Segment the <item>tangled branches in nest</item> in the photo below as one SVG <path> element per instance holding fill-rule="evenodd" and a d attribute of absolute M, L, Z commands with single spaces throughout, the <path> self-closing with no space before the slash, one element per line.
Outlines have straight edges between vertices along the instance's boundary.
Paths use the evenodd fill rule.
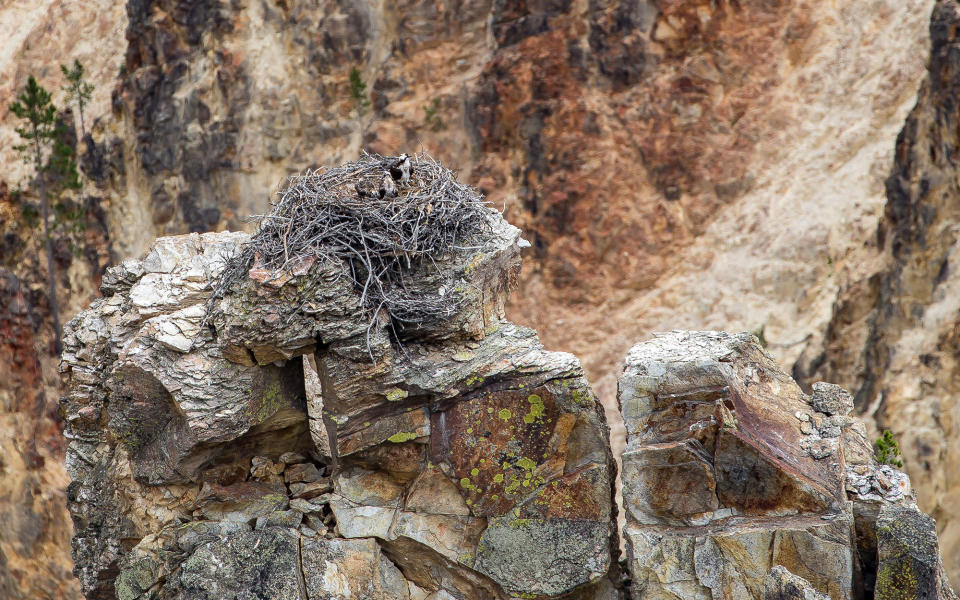
<path fill-rule="evenodd" d="M 409 182 L 400 185 L 396 197 L 384 197 L 361 193 L 362 186 L 379 185 L 397 159 L 364 153 L 360 160 L 337 167 L 310 171 L 291 177 L 268 214 L 253 216 L 258 222 L 258 230 L 227 263 L 225 269 L 214 283 L 209 308 L 245 278 L 253 266 L 279 274 L 307 256 L 344 263 L 372 323 L 381 309 L 385 309 L 395 322 L 407 326 L 453 315 L 460 307 L 459 294 L 435 294 L 412 293 L 405 279 L 425 261 L 431 261 L 446 281 L 452 281 L 452 273 L 443 273 L 435 260 L 451 252 L 479 248 L 469 244 L 489 222 L 490 207 L 477 191 L 457 181 L 451 171 L 423 152 L 412 157 Z"/>

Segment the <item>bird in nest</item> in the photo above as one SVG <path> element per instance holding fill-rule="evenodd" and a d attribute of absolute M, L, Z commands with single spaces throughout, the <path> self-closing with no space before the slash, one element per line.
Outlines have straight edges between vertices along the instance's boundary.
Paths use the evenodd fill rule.
<path fill-rule="evenodd" d="M 382 176 L 378 175 L 374 175 L 368 176 L 356 182 L 354 187 L 360 199 L 389 199 L 398 196 L 398 189 L 395 181 L 389 173 L 383 171 Z"/>
<path fill-rule="evenodd" d="M 401 185 L 408 185 L 410 179 L 412 167 L 410 156 L 405 153 L 401 153 L 397 158 L 390 166 L 389 170 L 392 178 Z"/>
<path fill-rule="evenodd" d="M 355 189 L 360 199 L 388 199 L 397 197 L 399 191 L 398 184 L 404 186 L 409 184 L 412 167 L 410 156 L 404 153 L 389 163 L 389 171 L 384 173 L 379 180 L 375 176 L 363 178 L 354 185 Z"/>

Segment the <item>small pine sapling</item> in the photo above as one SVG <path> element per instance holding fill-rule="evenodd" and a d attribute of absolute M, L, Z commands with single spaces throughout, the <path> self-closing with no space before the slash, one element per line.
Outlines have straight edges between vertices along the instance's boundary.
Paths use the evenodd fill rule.
<path fill-rule="evenodd" d="M 434 98 L 430 104 L 422 106 L 425 113 L 425 123 L 431 130 L 436 132 L 446 129 L 446 125 L 442 118 L 438 113 L 441 106 L 440 98 Z"/>
<path fill-rule="evenodd" d="M 74 104 L 78 105 L 81 130 L 81 138 L 85 135 L 84 112 L 84 107 L 89 104 L 92 98 L 92 93 L 95 87 L 84 79 L 84 74 L 85 70 L 82 64 L 76 58 L 72 68 L 65 65 L 61 65 L 61 70 L 68 82 L 64 87 L 68 98 L 68 103 Z"/>
<path fill-rule="evenodd" d="M 366 90 L 366 83 L 363 81 L 361 72 L 355 65 L 351 70 L 349 75 L 350 93 L 360 117 L 365 113 L 366 109 L 370 104 Z"/>
<path fill-rule="evenodd" d="M 884 430 L 882 436 L 877 439 L 874 443 L 875 459 L 882 465 L 889 465 L 899 468 L 903 467 L 899 446 L 891 431 Z"/>

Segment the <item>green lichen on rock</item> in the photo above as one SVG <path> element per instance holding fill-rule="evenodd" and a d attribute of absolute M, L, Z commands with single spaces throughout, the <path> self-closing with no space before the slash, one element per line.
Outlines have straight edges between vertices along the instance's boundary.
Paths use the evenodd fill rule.
<path fill-rule="evenodd" d="M 388 401 L 393 402 L 401 401 L 409 396 L 409 392 L 405 390 L 398 388 L 393 388 L 386 393 L 385 396 Z"/>
<path fill-rule="evenodd" d="M 545 415 L 545 406 L 541 396 L 534 394 L 530 394 L 527 399 L 530 405 L 530 409 L 523 417 L 524 422 L 528 424 L 538 423 L 542 423 L 543 416 Z"/>
<path fill-rule="evenodd" d="M 277 379 L 273 379 L 270 383 L 266 385 L 259 400 L 252 403 L 249 411 L 250 419 L 253 424 L 258 424 L 264 422 L 283 407 L 285 399 L 281 382 Z"/>
<path fill-rule="evenodd" d="M 137 600 L 157 582 L 161 566 L 153 556 L 147 555 L 142 555 L 121 571 L 115 581 L 115 590 L 118 600 Z"/>
<path fill-rule="evenodd" d="M 417 434 L 413 432 L 399 432 L 387 438 L 389 442 L 397 443 L 401 443 L 409 441 L 417 438 Z"/>
<path fill-rule="evenodd" d="M 536 462 L 529 458 L 525 457 L 521 457 L 517 462 L 517 466 L 524 470 L 529 472 L 534 470 L 537 466 Z"/>
<path fill-rule="evenodd" d="M 942 569 L 934 520 L 914 507 L 894 505 L 887 505 L 881 508 L 876 527 L 878 558 L 877 577 L 874 598 L 878 600 L 936 599 L 942 597 L 938 592 L 941 587 L 940 574 Z"/>
<path fill-rule="evenodd" d="M 464 268 L 463 272 L 465 276 L 469 276 L 471 272 L 477 268 L 482 262 L 485 257 L 485 253 L 479 253 L 475 255 L 468 265 Z"/>

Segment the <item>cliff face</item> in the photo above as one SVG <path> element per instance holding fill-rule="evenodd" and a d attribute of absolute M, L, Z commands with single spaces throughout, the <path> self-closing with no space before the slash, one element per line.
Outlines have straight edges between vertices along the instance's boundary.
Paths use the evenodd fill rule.
<path fill-rule="evenodd" d="M 64 445 L 55 412 L 57 404 L 45 398 L 45 384 L 35 348 L 34 326 L 26 293 L 19 279 L 8 268 L 0 267 L 0 364 L 4 365 L 4 385 L 0 395 L 0 449 L 3 458 L 0 467 L 0 518 L 4 524 L 0 537 L 0 593 L 10 599 L 77 597 L 79 587 L 71 575 L 72 563 L 69 554 L 69 531 L 63 491 L 67 481 L 62 465 Z"/>
<path fill-rule="evenodd" d="M 959 510 L 953 481 L 960 457 L 957 414 L 958 283 L 956 251 L 959 189 L 957 182 L 957 126 L 956 97 L 960 84 L 957 57 L 960 8 L 955 2 L 938 2 L 931 23 L 932 47 L 928 74 L 922 85 L 916 102 L 896 142 L 895 165 L 886 183 L 887 203 L 874 241 L 880 257 L 874 269 L 843 287 L 827 332 L 825 351 L 800 364 L 818 377 L 841 382 L 857 390 L 858 408 L 881 428 L 890 428 L 898 437 L 926 510 L 943 520 L 941 533 L 945 547 L 954 548 L 960 541 L 960 529 L 952 517 Z M 947 567 L 954 573 L 960 568 L 960 554 L 947 553 Z"/>
<path fill-rule="evenodd" d="M 56 89 L 58 64 L 76 56 L 86 64 L 98 89 L 86 116 L 91 138 L 78 144 L 89 181 L 84 206 L 102 211 L 102 224 L 88 225 L 90 254 L 58 263 L 68 318 L 94 296 L 108 254 L 116 261 L 143 253 L 155 235 L 244 227 L 243 216 L 265 210 L 272 189 L 289 172 L 352 158 L 363 148 L 390 154 L 423 146 L 486 191 L 534 243 L 510 312 L 520 322 L 536 327 L 547 345 L 579 354 L 619 436 L 613 400 L 616 366 L 631 343 L 652 331 L 677 327 L 762 331 L 768 350 L 806 385 L 818 377 L 856 389 L 859 409 L 903 436 L 906 461 L 926 507 L 936 515 L 949 551 L 960 539 L 951 527 L 952 422 L 949 407 L 953 380 L 950 247 L 952 2 L 937 2 L 931 71 L 909 120 L 928 58 L 931 0 L 847 2 L 838 8 L 810 2 L 719 3 L 702 1 L 400 2 L 103 1 L 11 3 L 0 10 L 0 98 L 8 99 L 29 72 Z M 19 207 L 13 206 L 5 218 L 4 257 L 29 291 L 49 400 L 58 395 L 46 342 L 44 282 L 34 233 L 15 227 Z M 9 114 L 0 117 L 0 159 L 10 188 L 20 181 Z M 52 480 L 63 480 L 56 461 L 47 461 Z M 355 67 L 365 88 L 350 82 Z"/>

